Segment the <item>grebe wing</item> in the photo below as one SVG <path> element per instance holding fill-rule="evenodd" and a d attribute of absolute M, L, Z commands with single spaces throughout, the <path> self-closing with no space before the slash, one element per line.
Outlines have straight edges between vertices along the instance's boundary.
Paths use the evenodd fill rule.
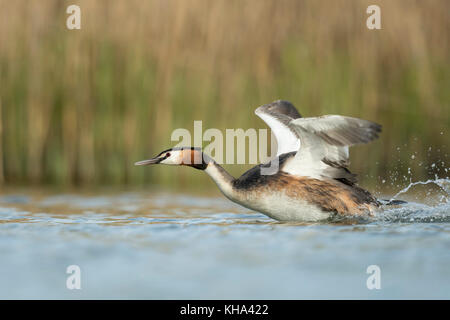
<path fill-rule="evenodd" d="M 381 125 L 369 121 L 356 118 L 335 115 L 325 115 L 327 116 L 294 119 L 289 123 L 289 127 L 296 133 L 300 140 L 301 145 L 295 156 L 283 166 L 282 170 L 295 175 L 309 176 L 317 178 L 324 177 L 329 177 L 337 179 L 346 179 L 352 182 L 356 181 L 355 176 L 348 171 L 349 158 L 348 147 L 356 144 L 367 143 L 379 137 L 378 134 L 381 130 Z"/>
<path fill-rule="evenodd" d="M 336 115 L 325 115 L 325 116 L 306 118 L 301 118 L 293 120 L 288 124 L 300 135 L 304 132 L 315 134 L 329 144 L 337 146 L 350 146 L 362 143 L 367 143 L 379 137 L 378 134 L 381 130 L 381 125 L 370 121 L 351 117 Z"/>
<path fill-rule="evenodd" d="M 287 115 L 276 112 L 271 112 L 263 108 L 264 106 L 255 109 L 255 114 L 263 120 L 271 129 L 276 139 L 277 143 L 277 151 L 276 156 L 280 156 L 282 154 L 299 150 L 300 146 L 300 141 L 298 136 L 296 132 L 289 124 L 294 118 Z"/>

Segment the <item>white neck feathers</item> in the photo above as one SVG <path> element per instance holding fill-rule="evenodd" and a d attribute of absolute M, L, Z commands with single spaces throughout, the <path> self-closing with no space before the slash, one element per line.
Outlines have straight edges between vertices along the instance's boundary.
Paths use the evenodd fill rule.
<path fill-rule="evenodd" d="M 208 174 L 217 185 L 222 193 L 228 198 L 233 201 L 234 195 L 233 183 L 234 179 L 228 172 L 215 162 L 211 161 L 207 167 L 204 171 Z"/>

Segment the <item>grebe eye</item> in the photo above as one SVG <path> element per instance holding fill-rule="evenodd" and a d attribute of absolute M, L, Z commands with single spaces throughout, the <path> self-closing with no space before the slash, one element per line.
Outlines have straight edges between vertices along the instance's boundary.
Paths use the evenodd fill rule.
<path fill-rule="evenodd" d="M 166 153 L 166 157 L 170 157 L 171 153 L 170 155 L 170 151 L 169 153 Z"/>

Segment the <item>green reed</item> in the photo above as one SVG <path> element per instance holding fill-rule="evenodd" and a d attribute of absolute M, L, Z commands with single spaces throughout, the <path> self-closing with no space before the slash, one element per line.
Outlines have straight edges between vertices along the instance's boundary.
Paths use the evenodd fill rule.
<path fill-rule="evenodd" d="M 257 106 L 278 99 L 291 100 L 305 117 L 334 113 L 360 117 L 382 123 L 383 129 L 381 139 L 369 145 L 355 148 L 352 152 L 352 168 L 365 184 L 375 184 L 384 179 L 395 184 L 404 182 L 402 177 L 410 167 L 415 179 L 437 175 L 446 176 L 444 168 L 448 166 L 447 146 L 450 124 L 449 1 L 378 1 L 382 11 L 382 30 L 370 31 L 365 26 L 365 8 L 372 3 L 364 1 L 327 1 L 265 0 L 229 1 L 225 0 L 149 1 L 78 1 L 82 11 L 82 30 L 70 31 L 65 28 L 65 9 L 70 2 L 53 0 L 35 1 L 0 1 L 0 184 L 102 185 L 161 185 L 165 187 L 210 187 L 208 178 L 189 168 L 136 168 L 132 164 L 171 146 L 170 135 L 173 130 L 181 127 L 193 130 L 193 120 L 203 120 L 203 128 L 265 128 L 264 123 L 252 113 Z M 250 166 L 225 165 L 236 176 Z"/>

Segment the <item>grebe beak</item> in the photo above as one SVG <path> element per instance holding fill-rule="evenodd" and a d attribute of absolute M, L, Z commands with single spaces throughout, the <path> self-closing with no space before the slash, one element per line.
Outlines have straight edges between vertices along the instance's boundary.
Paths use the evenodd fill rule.
<path fill-rule="evenodd" d="M 165 159 L 162 157 L 156 157 L 154 158 L 137 162 L 133 165 L 138 166 L 142 166 L 154 164 L 157 164 L 163 160 Z"/>

